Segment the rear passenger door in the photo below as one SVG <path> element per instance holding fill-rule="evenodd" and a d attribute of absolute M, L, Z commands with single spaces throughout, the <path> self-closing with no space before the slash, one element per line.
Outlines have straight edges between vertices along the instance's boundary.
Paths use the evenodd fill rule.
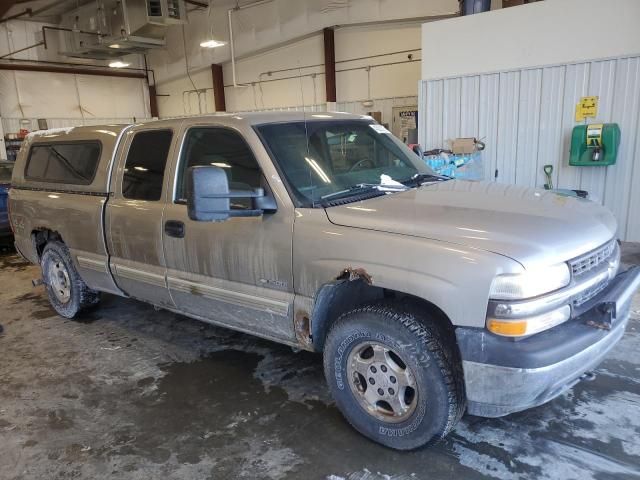
<path fill-rule="evenodd" d="M 166 268 L 162 240 L 162 223 L 166 192 L 166 174 L 174 145 L 174 131 L 166 126 L 156 126 L 152 128 L 141 124 L 128 132 L 123 151 L 112 179 L 112 193 L 108 203 L 106 220 L 108 231 L 111 270 L 118 286 L 128 295 L 160 306 L 174 307 L 166 283 Z"/>

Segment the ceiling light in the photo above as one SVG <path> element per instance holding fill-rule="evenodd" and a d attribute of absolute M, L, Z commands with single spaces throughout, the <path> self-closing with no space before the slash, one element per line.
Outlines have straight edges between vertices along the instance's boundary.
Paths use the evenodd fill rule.
<path fill-rule="evenodd" d="M 318 164 L 315 160 L 308 157 L 304 157 L 307 162 L 324 182 L 327 183 L 331 183 L 330 179 L 323 170 Z"/>
<path fill-rule="evenodd" d="M 117 49 L 121 48 L 121 45 L 116 43 L 117 44 L 113 44 L 109 45 L 109 48 Z"/>
<path fill-rule="evenodd" d="M 217 40 L 213 39 L 209 39 L 211 40 L 207 40 L 200 43 L 200 47 L 205 48 L 214 48 L 223 46 L 227 44 L 227 42 Z"/>
<path fill-rule="evenodd" d="M 110 63 L 109 62 L 109 67 L 114 68 L 124 68 L 129 66 L 131 64 L 118 60 Z"/>

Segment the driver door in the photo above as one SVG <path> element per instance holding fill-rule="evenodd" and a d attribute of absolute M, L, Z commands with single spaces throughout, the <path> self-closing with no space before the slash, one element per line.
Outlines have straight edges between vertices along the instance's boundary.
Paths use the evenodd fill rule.
<path fill-rule="evenodd" d="M 193 125 L 183 129 L 181 155 L 176 166 L 174 195 L 165 208 L 163 222 L 165 227 L 163 239 L 169 291 L 177 307 L 189 314 L 210 322 L 287 343 L 295 343 L 292 309 L 293 302 L 292 249 L 293 208 L 282 208 L 282 203 L 276 199 L 278 211 L 257 217 L 232 217 L 222 222 L 199 222 L 190 220 L 187 211 L 185 186 L 186 170 L 192 166 L 211 165 L 224 169 L 232 189 L 263 188 L 268 195 L 273 195 L 262 169 L 243 135 L 237 130 L 223 126 Z M 251 209 L 251 203 L 244 199 L 233 199 L 231 209 Z"/>

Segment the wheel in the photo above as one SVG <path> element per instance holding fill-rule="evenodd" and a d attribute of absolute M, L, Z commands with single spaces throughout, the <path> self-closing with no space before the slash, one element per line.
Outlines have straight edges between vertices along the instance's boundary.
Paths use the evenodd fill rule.
<path fill-rule="evenodd" d="M 68 250 L 64 244 L 55 241 L 47 244 L 43 252 L 41 259 L 42 274 L 50 302 L 52 306 L 60 316 L 67 318 L 74 318 L 79 311 L 98 304 L 101 295 L 87 286 L 81 278 L 75 268 Z"/>
<path fill-rule="evenodd" d="M 342 315 L 332 326 L 325 342 L 324 357 L 325 376 L 338 408 L 353 427 L 363 435 L 383 445 L 400 450 L 408 450 L 434 443 L 445 437 L 458 421 L 466 408 L 461 364 L 453 353 L 453 347 L 447 344 L 439 329 L 407 308 L 386 304 L 361 307 Z"/>

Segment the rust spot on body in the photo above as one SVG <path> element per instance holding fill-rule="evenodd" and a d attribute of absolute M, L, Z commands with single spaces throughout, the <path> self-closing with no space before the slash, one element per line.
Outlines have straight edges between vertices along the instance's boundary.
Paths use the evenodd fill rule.
<path fill-rule="evenodd" d="M 367 284 L 372 285 L 373 283 L 373 278 L 364 268 L 358 268 L 346 267 L 340 274 L 336 279 L 348 279 L 348 281 L 353 281 L 361 279 Z"/>
<path fill-rule="evenodd" d="M 312 342 L 310 330 L 310 320 L 308 312 L 301 310 L 295 313 L 294 324 L 295 332 L 298 343 L 303 347 L 301 348 L 310 349 L 312 345 Z"/>

